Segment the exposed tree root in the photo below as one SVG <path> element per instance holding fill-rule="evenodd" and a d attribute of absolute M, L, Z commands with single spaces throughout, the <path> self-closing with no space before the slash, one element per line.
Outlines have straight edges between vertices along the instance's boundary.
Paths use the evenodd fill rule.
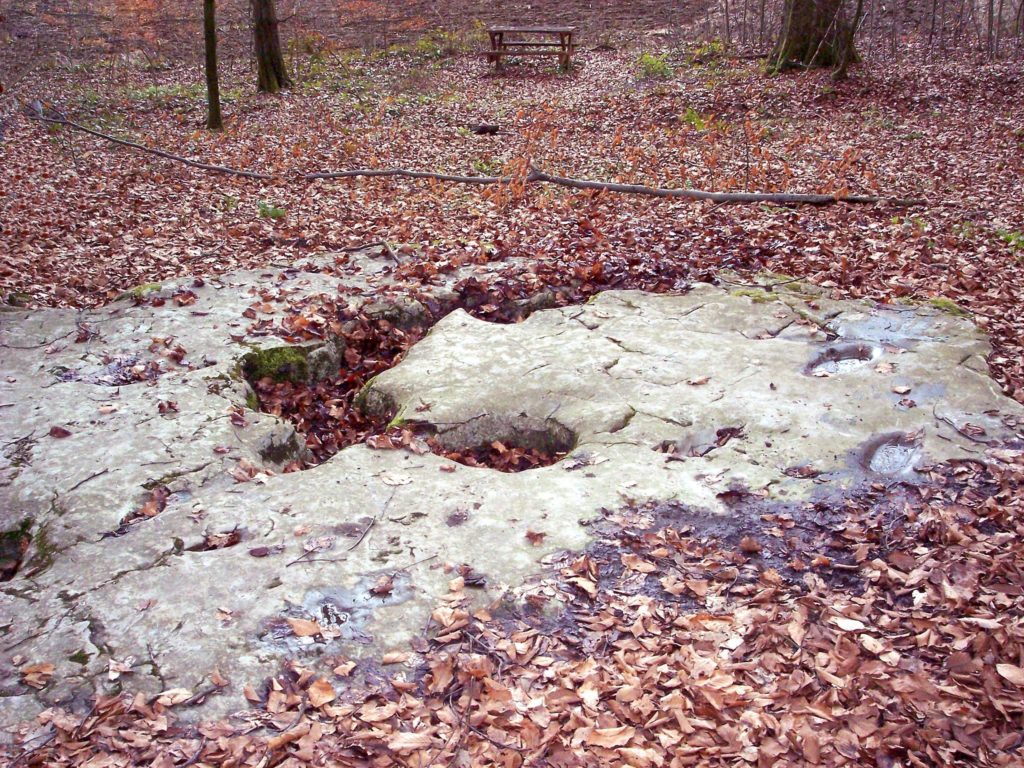
<path fill-rule="evenodd" d="M 877 196 L 748 192 L 717 192 L 689 189 L 667 188 L 570 178 L 547 173 L 531 165 L 529 173 L 525 177 L 503 176 L 466 176 L 398 168 L 380 169 L 358 169 L 297 174 L 291 177 L 299 181 L 332 180 L 354 178 L 399 178 L 422 179 L 455 184 L 490 185 L 521 183 L 545 183 L 573 189 L 668 198 L 704 200 L 719 204 L 754 204 L 826 206 L 838 203 L 859 204 L 886 204 L 902 207 L 922 205 L 926 202 L 920 199 L 889 198 Z M 100 132 L 63 117 L 47 116 L 37 107 L 26 109 L 26 116 L 36 121 L 69 127 L 113 143 L 209 172 L 231 175 L 258 180 L 269 181 L 279 177 L 270 174 L 205 163 Z"/>

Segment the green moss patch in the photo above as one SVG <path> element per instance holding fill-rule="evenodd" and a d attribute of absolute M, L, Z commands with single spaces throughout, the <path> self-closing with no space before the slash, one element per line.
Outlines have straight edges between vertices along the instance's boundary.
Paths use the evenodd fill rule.
<path fill-rule="evenodd" d="M 967 317 L 970 313 L 955 302 L 947 298 L 941 297 L 938 297 L 928 300 L 928 304 L 933 307 L 940 310 L 959 317 Z"/>
<path fill-rule="evenodd" d="M 240 367 L 243 375 L 249 382 L 256 382 L 268 378 L 276 383 L 284 382 L 301 383 L 309 381 L 308 351 L 301 347 L 283 346 L 254 351 L 245 355 L 242 359 Z"/>
<path fill-rule="evenodd" d="M 141 300 L 150 294 L 158 292 L 163 288 L 162 284 L 158 283 L 145 283 L 129 289 L 118 295 L 117 300 L 131 299 L 136 300 Z"/>
<path fill-rule="evenodd" d="M 776 301 L 778 297 L 761 289 L 754 289 L 744 288 L 742 289 L 736 289 L 730 292 L 734 296 L 750 298 L 752 302 L 756 304 Z"/>

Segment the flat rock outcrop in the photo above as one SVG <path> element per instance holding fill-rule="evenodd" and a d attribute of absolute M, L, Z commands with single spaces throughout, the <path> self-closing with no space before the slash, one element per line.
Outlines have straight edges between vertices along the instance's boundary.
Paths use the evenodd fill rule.
<path fill-rule="evenodd" d="M 204 715 L 245 707 L 242 693 L 294 655 L 329 671 L 341 657 L 375 659 L 418 635 L 459 566 L 480 575 L 480 600 L 493 599 L 538 572 L 545 556 L 588 545 L 587 519 L 627 503 L 676 500 L 709 516 L 726 515 L 738 494 L 786 503 L 850 493 L 867 483 L 923 482 L 925 466 L 1016 444 L 1024 415 L 987 374 L 988 340 L 966 319 L 933 308 L 830 301 L 808 285 L 768 293 L 700 285 L 682 297 L 608 291 L 585 305 L 538 311 L 518 325 L 488 324 L 457 309 L 440 320 L 399 365 L 375 378 L 361 395 L 363 407 L 433 432 L 443 445 L 454 449 L 497 443 L 566 454 L 554 465 L 514 474 L 456 464 L 439 455 L 354 445 L 310 470 L 281 474 L 281 468 L 303 454 L 304 437 L 283 420 L 255 411 L 242 371 L 247 353 L 282 344 L 268 337 L 246 338 L 244 313 L 267 280 L 297 279 L 302 293 L 336 292 L 345 279 L 321 275 L 284 276 L 278 271 L 234 274 L 201 286 L 171 284 L 161 306 L 122 301 L 96 311 L 41 310 L 0 315 L 0 444 L 0 493 L 6 581 L 0 584 L 0 724 L 10 726 L 53 702 L 86 703 L 96 690 L 199 691 L 216 669 L 232 684 L 203 708 Z M 342 363 L 344 352 L 331 340 L 301 350 L 303 377 Z M 54 665 L 41 687 L 29 684 L 23 670 L 38 663 Z"/>

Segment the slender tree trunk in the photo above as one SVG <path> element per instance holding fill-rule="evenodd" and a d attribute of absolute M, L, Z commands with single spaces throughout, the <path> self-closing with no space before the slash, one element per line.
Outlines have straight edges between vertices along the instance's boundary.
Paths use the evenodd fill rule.
<path fill-rule="evenodd" d="M 782 31 L 772 56 L 773 70 L 778 71 L 792 65 L 837 67 L 842 64 L 846 45 L 850 37 L 850 24 L 843 12 L 843 0 L 785 0 Z M 854 61 L 859 58 L 851 44 L 848 56 Z"/>
<path fill-rule="evenodd" d="M 275 0 L 252 0 L 254 47 L 257 64 L 258 80 L 258 90 L 273 94 L 291 85 L 282 54 L 279 36 Z"/>
<path fill-rule="evenodd" d="M 215 15 L 215 0 L 204 0 L 205 73 L 206 77 L 208 104 L 208 113 L 207 128 L 213 130 L 221 130 L 223 126 L 221 111 L 219 88 L 217 49 L 217 39 Z"/>
<path fill-rule="evenodd" d="M 997 13 L 996 14 L 996 23 L 994 47 L 994 57 L 998 59 L 1000 55 L 1000 50 L 1002 39 L 1003 18 L 1004 10 L 1004 0 L 999 0 Z"/>
<path fill-rule="evenodd" d="M 938 0 L 932 0 L 930 25 L 928 35 L 927 50 L 926 59 L 930 59 L 932 55 L 934 39 L 937 27 L 938 13 Z"/>
<path fill-rule="evenodd" d="M 845 38 L 842 43 L 842 47 L 833 77 L 838 80 L 846 78 L 848 68 L 855 54 L 854 46 L 856 34 L 863 20 L 863 0 L 857 0 L 854 17 L 848 28 Z"/>
<path fill-rule="evenodd" d="M 989 58 L 992 58 L 994 54 L 994 15 L 995 11 L 994 0 L 988 0 L 987 5 L 987 23 L 985 47 L 986 53 Z"/>

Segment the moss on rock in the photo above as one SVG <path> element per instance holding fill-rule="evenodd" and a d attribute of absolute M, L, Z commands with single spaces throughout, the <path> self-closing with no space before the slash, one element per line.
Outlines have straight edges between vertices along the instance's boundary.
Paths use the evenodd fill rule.
<path fill-rule="evenodd" d="M 15 291 L 9 294 L 6 298 L 6 304 L 15 308 L 24 308 L 29 306 L 34 300 L 32 295 L 28 293 Z"/>
<path fill-rule="evenodd" d="M 937 297 L 929 300 L 928 303 L 930 306 L 958 317 L 967 317 L 970 313 L 955 302 L 945 297 Z"/>
<path fill-rule="evenodd" d="M 302 347 L 283 346 L 259 350 L 246 354 L 242 359 L 240 367 L 243 375 L 248 381 L 253 382 L 268 378 L 277 383 L 288 381 L 295 383 L 307 382 L 309 378 L 308 350 Z"/>
<path fill-rule="evenodd" d="M 754 304 L 767 303 L 778 300 L 778 297 L 761 289 L 752 289 L 745 288 L 732 290 L 731 295 L 739 297 L 749 297 Z"/>
<path fill-rule="evenodd" d="M 159 292 L 163 286 L 159 283 L 145 283 L 129 289 L 118 295 L 117 300 L 131 299 L 136 300 L 140 300 L 152 293 Z"/>

